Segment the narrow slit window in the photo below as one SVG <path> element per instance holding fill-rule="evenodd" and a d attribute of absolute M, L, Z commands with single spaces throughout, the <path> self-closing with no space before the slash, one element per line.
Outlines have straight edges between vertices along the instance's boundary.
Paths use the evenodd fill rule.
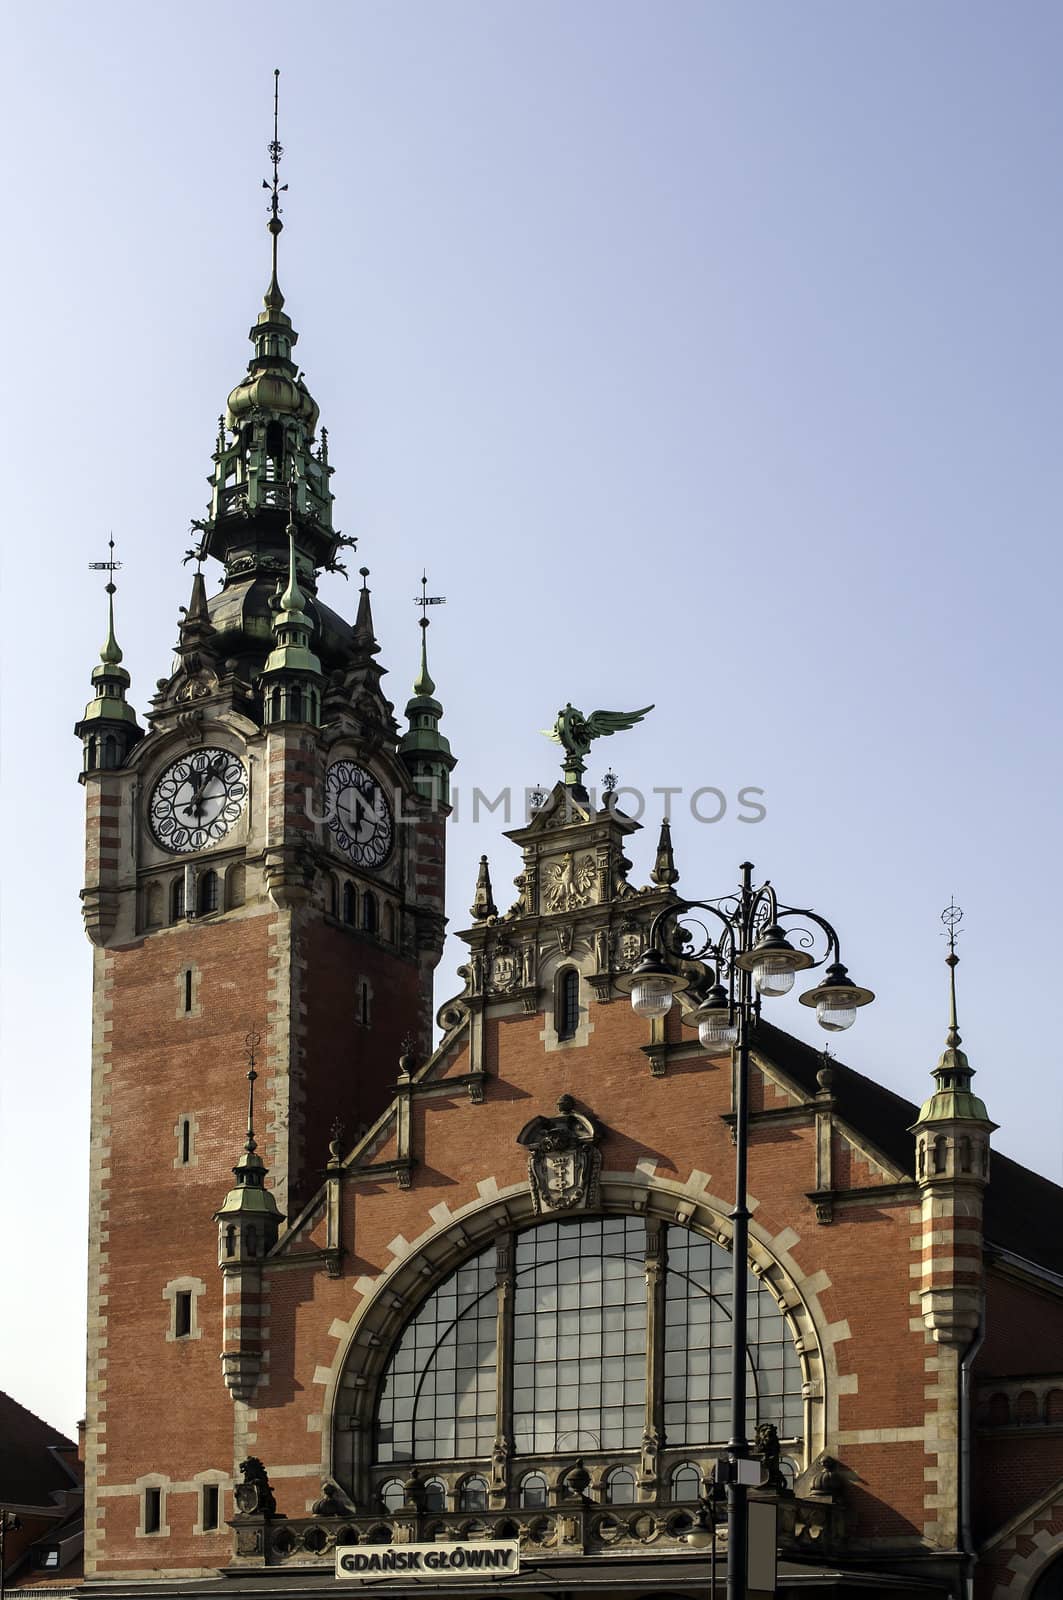
<path fill-rule="evenodd" d="M 184 981 L 183 986 L 183 1000 L 185 1013 L 190 1013 L 193 1008 L 193 973 L 191 967 L 185 970 L 183 977 Z"/>
<path fill-rule="evenodd" d="M 162 1500 L 162 1490 L 157 1487 L 150 1487 L 144 1490 L 144 1504 L 143 1508 L 144 1530 L 145 1534 L 156 1534 L 160 1532 L 161 1526 Z"/>
<path fill-rule="evenodd" d="M 191 1162 L 192 1147 L 192 1136 L 191 1119 L 187 1116 L 181 1118 L 179 1122 L 179 1159 L 181 1165 L 187 1165 Z"/>
<path fill-rule="evenodd" d="M 192 1295 L 190 1291 L 178 1291 L 175 1297 L 175 1338 L 188 1337 L 192 1330 Z"/>
<path fill-rule="evenodd" d="M 559 1039 L 573 1038 L 578 1030 L 580 1013 L 580 975 L 576 968 L 566 968 L 560 976 L 557 997 L 557 1009 L 556 1028 Z"/>
<path fill-rule="evenodd" d="M 202 1494 L 201 1527 L 204 1532 L 216 1531 L 219 1526 L 219 1486 L 214 1484 L 203 1485 Z"/>

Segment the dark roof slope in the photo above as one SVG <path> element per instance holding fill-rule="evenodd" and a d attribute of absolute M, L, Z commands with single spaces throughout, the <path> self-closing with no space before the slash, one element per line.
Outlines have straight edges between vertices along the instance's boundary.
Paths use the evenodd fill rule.
<path fill-rule="evenodd" d="M 11 1505 L 39 1506 L 53 1512 L 59 1502 L 56 1498 L 78 1485 L 76 1444 L 71 1440 L 4 1393 L 0 1391 L 0 1503 Z"/>
<path fill-rule="evenodd" d="M 1063 1188 L 995 1151 L 983 1210 L 986 1240 L 1051 1270 L 1063 1274 Z M 914 1140 L 909 1130 L 918 1115 L 918 1106 L 832 1057 L 832 1089 L 840 1116 L 901 1170 L 914 1175 Z M 816 1074 L 823 1064 L 822 1052 L 762 1020 L 758 1026 L 754 1045 L 811 1095 L 817 1092 Z"/>

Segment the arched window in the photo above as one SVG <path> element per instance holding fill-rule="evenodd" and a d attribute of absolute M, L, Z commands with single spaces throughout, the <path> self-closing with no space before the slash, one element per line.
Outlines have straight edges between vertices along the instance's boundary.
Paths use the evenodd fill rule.
<path fill-rule="evenodd" d="M 943 1135 L 938 1135 L 933 1142 L 933 1168 L 935 1173 L 944 1173 L 947 1168 L 947 1138 Z"/>
<path fill-rule="evenodd" d="M 343 906 L 343 921 L 350 926 L 356 922 L 356 894 L 351 881 L 344 882 L 342 902 Z"/>
<path fill-rule="evenodd" d="M 183 874 L 172 881 L 170 889 L 170 923 L 175 923 L 183 918 L 185 911 L 184 879 Z"/>
<path fill-rule="evenodd" d="M 226 1226 L 225 1235 L 225 1250 L 226 1256 L 230 1257 L 235 1254 L 236 1246 L 236 1228 L 234 1224 L 230 1224 Z"/>
<path fill-rule="evenodd" d="M 566 967 L 560 973 L 557 980 L 555 998 L 555 1027 L 558 1038 L 563 1040 L 574 1037 L 578 1029 L 580 1017 L 580 973 L 575 967 Z"/>
<path fill-rule="evenodd" d="M 362 908 L 362 926 L 365 931 L 372 933 L 377 932 L 378 918 L 378 911 L 376 897 L 372 892 L 367 890 L 363 895 Z"/>
<path fill-rule="evenodd" d="M 300 686 L 291 686 L 289 693 L 289 719 L 300 723 L 303 719 L 303 695 Z"/>
<path fill-rule="evenodd" d="M 658 1321 L 656 1360 L 663 1379 L 654 1427 L 673 1447 L 724 1447 L 730 1434 L 731 1256 L 721 1246 L 688 1228 L 634 1216 L 605 1216 L 539 1223 L 488 1247 L 445 1279 L 408 1322 L 392 1352 L 378 1394 L 375 1463 L 489 1460 L 499 1411 L 497 1327 L 512 1329 L 507 1365 L 512 1374 L 512 1439 L 514 1455 L 574 1457 L 586 1451 L 624 1453 L 614 1469 L 634 1470 L 646 1423 L 648 1260 L 664 1269 L 664 1317 Z M 758 1423 L 773 1423 L 784 1443 L 801 1445 L 804 1421 L 801 1366 L 786 1319 L 768 1289 L 752 1273 L 748 1274 L 747 1430 L 751 1438 Z M 627 1494 L 627 1479 L 607 1479 L 607 1499 Z M 538 1492 L 535 1472 L 519 1479 L 521 1494 Z M 512 1318 L 498 1316 L 505 1296 L 512 1305 Z"/>
<path fill-rule="evenodd" d="M 488 1485 L 486 1479 L 476 1474 L 466 1479 L 461 1487 L 459 1497 L 459 1509 L 463 1511 L 485 1511 L 488 1507 Z"/>
<path fill-rule="evenodd" d="M 635 1501 L 636 1480 L 634 1474 L 629 1468 L 622 1467 L 613 1470 L 608 1474 L 605 1484 L 605 1502 L 611 1504 L 629 1504 Z"/>
<path fill-rule="evenodd" d="M 541 1472 L 529 1472 L 520 1480 L 519 1491 L 519 1507 L 529 1509 L 546 1507 L 548 1500 L 548 1487 L 546 1477 Z"/>
<path fill-rule="evenodd" d="M 325 879 L 324 889 L 325 895 L 325 904 L 330 915 L 336 917 L 339 913 L 339 897 L 337 880 L 333 874 L 327 873 Z"/>
<path fill-rule="evenodd" d="M 210 914 L 218 909 L 219 897 L 219 886 L 217 873 L 211 869 L 201 874 L 198 886 L 198 910 L 200 915 Z"/>
<path fill-rule="evenodd" d="M 431 1478 L 424 1483 L 425 1498 L 425 1511 L 438 1513 L 447 1511 L 447 1490 L 445 1482 L 438 1478 Z"/>
<path fill-rule="evenodd" d="M 673 1469 L 671 1476 L 671 1497 L 674 1502 L 693 1502 L 699 1500 L 702 1483 L 702 1474 L 696 1466 L 688 1462 L 684 1462 Z"/>
<path fill-rule="evenodd" d="M 245 1246 L 247 1255 L 252 1257 L 257 1254 L 258 1240 L 257 1229 L 253 1223 L 246 1228 L 245 1235 Z"/>
<path fill-rule="evenodd" d="M 228 869 L 225 881 L 225 902 L 228 910 L 244 905 L 246 886 L 246 872 L 243 863 L 235 863 Z"/>
<path fill-rule="evenodd" d="M 1003 1392 L 997 1392 L 990 1396 L 987 1409 L 987 1420 L 990 1426 L 1007 1426 L 1011 1420 L 1011 1413 L 1010 1402 L 1007 1394 Z"/>
<path fill-rule="evenodd" d="M 399 1479 L 389 1479 L 380 1486 L 379 1493 L 380 1500 L 384 1510 L 390 1512 L 398 1512 L 403 1508 L 405 1497 L 403 1485 Z"/>
<path fill-rule="evenodd" d="M 1021 1425 L 1027 1425 L 1036 1424 L 1039 1420 L 1039 1408 L 1036 1394 L 1029 1389 L 1019 1394 L 1016 1406 L 1016 1420 Z"/>

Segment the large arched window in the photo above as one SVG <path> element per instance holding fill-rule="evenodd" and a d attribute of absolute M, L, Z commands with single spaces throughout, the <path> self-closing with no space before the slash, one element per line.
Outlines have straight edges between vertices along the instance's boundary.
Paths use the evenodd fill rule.
<path fill-rule="evenodd" d="M 388 1362 L 378 1396 L 374 1480 L 381 1486 L 397 1463 L 464 1463 L 451 1471 L 453 1482 L 498 1451 L 513 1459 L 513 1499 L 533 1504 L 546 1492 L 545 1457 L 596 1457 L 603 1498 L 616 1504 L 635 1494 L 648 1387 L 656 1397 L 654 1425 L 663 1450 L 675 1450 L 676 1477 L 667 1479 L 673 1498 L 696 1497 L 700 1469 L 678 1451 L 710 1454 L 729 1438 L 731 1255 L 715 1242 L 685 1227 L 642 1216 L 606 1216 L 540 1223 L 514 1235 L 508 1233 L 441 1283 L 407 1324 Z M 771 1294 L 752 1272 L 748 1275 L 747 1427 L 751 1438 L 757 1423 L 770 1423 L 800 1452 L 804 1424 L 801 1366 L 787 1322 Z M 499 1331 L 506 1342 L 500 1361 Z"/>

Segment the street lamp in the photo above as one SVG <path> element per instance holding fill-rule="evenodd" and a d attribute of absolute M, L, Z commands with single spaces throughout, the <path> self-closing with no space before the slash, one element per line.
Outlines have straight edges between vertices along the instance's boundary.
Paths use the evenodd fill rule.
<path fill-rule="evenodd" d="M 748 1528 L 749 1444 L 746 1431 L 747 1290 L 749 1209 L 747 1203 L 749 1050 L 763 1001 L 789 994 L 799 971 L 827 967 L 817 987 L 799 996 L 801 1003 L 815 1007 L 818 1022 L 829 1032 L 841 1031 L 852 1025 L 858 1009 L 874 1000 L 873 992 L 853 984 L 841 962 L 838 935 L 828 922 L 810 909 L 782 905 L 771 883 L 753 887 L 751 862 L 742 865 L 739 891 L 712 901 L 675 900 L 662 909 L 651 924 L 648 947 L 631 972 L 617 979 L 617 988 L 630 993 L 633 1009 L 642 1016 L 664 1017 L 678 994 L 686 994 L 693 1004 L 683 1023 L 697 1027 L 700 1042 L 707 1051 L 735 1050 L 735 1204 L 733 1209 L 731 1435 L 716 1478 L 725 1477 L 727 1509 L 727 1600 L 744 1600 Z M 689 1543 L 698 1545 L 708 1530 L 704 1518 Z M 701 942 L 691 933 L 688 922 L 701 931 Z"/>

